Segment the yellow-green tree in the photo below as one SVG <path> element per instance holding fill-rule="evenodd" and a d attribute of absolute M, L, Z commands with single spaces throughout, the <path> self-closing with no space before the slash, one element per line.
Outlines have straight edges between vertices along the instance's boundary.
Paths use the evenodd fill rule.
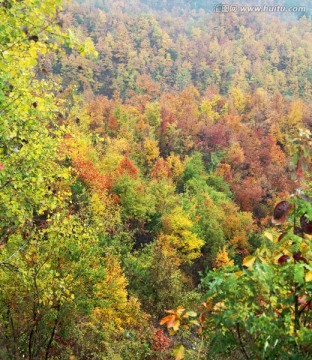
<path fill-rule="evenodd" d="M 58 26 L 59 14 L 62 9 L 61 0 L 26 0 L 22 1 L 0 1 L 0 207 L 0 357 L 15 359 L 26 358 L 30 359 L 67 358 L 72 355 L 78 356 L 84 340 L 78 337 L 82 327 L 98 327 L 97 313 L 105 314 L 105 320 L 111 324 L 111 328 L 99 328 L 111 339 L 118 336 L 122 328 L 131 327 L 135 328 L 140 321 L 138 304 L 135 299 L 128 300 L 125 280 L 117 255 L 113 255 L 114 249 L 109 250 L 108 232 L 112 234 L 119 221 L 118 212 L 106 194 L 100 191 L 103 179 L 99 170 L 94 166 L 91 180 L 85 169 L 73 172 L 70 166 L 71 159 L 67 151 L 70 146 L 63 146 L 66 129 L 62 122 L 68 109 L 58 93 L 60 89 L 55 79 L 43 66 L 41 60 L 47 53 L 74 42 L 71 34 L 63 35 Z M 107 343 L 95 348 L 95 339 L 88 350 L 88 354 L 98 352 L 102 358 L 108 351 Z M 78 47 L 82 53 L 93 48 L 88 40 L 87 45 Z M 112 305 L 117 298 L 119 290 L 120 296 L 116 308 Z M 79 159 L 79 151 L 73 151 L 74 159 Z M 86 153 L 89 145 L 86 133 L 86 140 L 80 142 L 86 144 Z"/>

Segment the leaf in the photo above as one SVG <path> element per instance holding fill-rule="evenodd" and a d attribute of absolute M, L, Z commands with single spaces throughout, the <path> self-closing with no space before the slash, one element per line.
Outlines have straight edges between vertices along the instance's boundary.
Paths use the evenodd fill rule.
<path fill-rule="evenodd" d="M 299 251 L 295 252 L 293 252 L 293 257 L 295 261 L 299 261 L 301 258 L 301 252 Z"/>
<path fill-rule="evenodd" d="M 176 332 L 172 329 L 174 328 L 170 328 L 168 331 L 170 336 L 172 336 L 176 334 Z"/>
<path fill-rule="evenodd" d="M 200 326 L 200 323 L 196 320 L 192 320 L 191 319 L 190 324 L 198 326 Z"/>
<path fill-rule="evenodd" d="M 246 257 L 245 257 L 243 261 L 243 266 L 246 266 L 247 268 L 251 268 L 254 263 L 256 259 L 256 256 L 250 255 Z"/>
<path fill-rule="evenodd" d="M 224 302 L 219 302 L 217 303 L 216 303 L 213 309 L 217 311 L 220 311 L 226 309 L 226 305 L 225 307 Z"/>
<path fill-rule="evenodd" d="M 294 281 L 299 284 L 303 284 L 304 282 L 304 268 L 300 265 L 302 264 L 298 264 L 295 266 L 294 273 Z"/>
<path fill-rule="evenodd" d="M 274 241 L 273 235 L 269 232 L 265 231 L 267 232 L 264 232 L 264 236 L 272 242 Z"/>
<path fill-rule="evenodd" d="M 178 331 L 180 327 L 180 319 L 179 321 L 178 319 L 174 321 L 173 326 L 172 326 L 174 331 Z"/>
<path fill-rule="evenodd" d="M 238 278 L 242 276 L 243 274 L 244 276 L 244 272 L 240 270 L 240 271 L 235 272 L 234 274 L 236 278 Z"/>
<path fill-rule="evenodd" d="M 182 315 L 185 310 L 185 308 L 181 306 L 179 306 L 176 311 L 177 311 L 178 315 Z"/>
<path fill-rule="evenodd" d="M 166 325 L 168 329 L 172 327 L 173 327 L 173 325 L 175 321 L 175 316 L 173 315 L 169 315 L 167 316 L 162 319 L 161 318 L 160 325 L 166 324 Z"/>
<path fill-rule="evenodd" d="M 308 282 L 312 281 L 312 270 L 308 271 L 305 275 L 305 281 Z"/>
<path fill-rule="evenodd" d="M 183 345 L 181 344 L 179 344 L 174 348 L 173 353 L 174 355 L 176 360 L 180 360 L 184 359 L 185 355 L 185 349 Z"/>
<path fill-rule="evenodd" d="M 291 258 L 287 255 L 283 255 L 278 259 L 278 263 L 281 265 L 285 262 L 286 262 Z"/>
<path fill-rule="evenodd" d="M 188 315 L 190 317 L 196 317 L 197 315 L 197 313 L 193 311 L 189 311 L 185 313 L 187 314 L 185 315 Z"/>
<path fill-rule="evenodd" d="M 312 221 L 308 221 L 305 215 L 305 214 L 301 216 L 300 220 L 300 224 L 303 232 L 307 234 L 312 235 Z"/>
<path fill-rule="evenodd" d="M 290 211 L 292 207 L 292 206 L 289 202 L 285 201 L 282 201 L 275 206 L 272 218 L 272 220 L 271 220 L 273 224 L 277 225 L 281 224 L 285 222 L 288 214 Z"/>
<path fill-rule="evenodd" d="M 300 237 L 303 237 L 304 234 L 303 229 L 297 226 L 295 226 L 293 232 L 294 234 Z"/>
<path fill-rule="evenodd" d="M 279 242 L 283 239 L 286 234 L 287 236 L 287 232 L 284 232 L 280 234 L 277 240 Z"/>

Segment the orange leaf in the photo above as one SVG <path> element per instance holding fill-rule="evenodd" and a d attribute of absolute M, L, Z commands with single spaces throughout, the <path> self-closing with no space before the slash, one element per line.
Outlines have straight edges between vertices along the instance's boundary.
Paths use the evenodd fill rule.
<path fill-rule="evenodd" d="M 172 327 L 173 327 L 173 325 L 175 321 L 175 316 L 173 315 L 169 315 L 167 316 L 162 319 L 161 318 L 160 325 L 166 324 L 166 325 L 168 329 Z"/>

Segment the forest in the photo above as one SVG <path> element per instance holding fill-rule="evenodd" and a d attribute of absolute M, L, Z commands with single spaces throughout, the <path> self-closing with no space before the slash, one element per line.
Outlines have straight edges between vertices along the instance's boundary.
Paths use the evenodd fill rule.
<path fill-rule="evenodd" d="M 209 1 L 167 0 L 0 0 L 0 359 L 55 360 L 195 360 L 312 359 L 312 181 L 311 177 L 312 115 L 312 30 L 311 1 L 302 0 L 300 4 L 307 11 L 282 13 L 275 12 L 214 12 L 216 4 Z M 274 5 L 274 1 L 258 0 L 247 4 Z M 288 7 L 298 3 L 286 0 L 279 3 Z"/>

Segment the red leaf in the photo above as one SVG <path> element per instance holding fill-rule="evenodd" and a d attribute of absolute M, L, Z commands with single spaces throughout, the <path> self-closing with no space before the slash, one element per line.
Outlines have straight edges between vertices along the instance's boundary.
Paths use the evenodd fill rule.
<path fill-rule="evenodd" d="M 307 234 L 312 235 L 312 221 L 308 221 L 305 215 L 302 215 L 300 219 L 300 224 L 303 232 Z"/>
<path fill-rule="evenodd" d="M 293 255 L 293 257 L 296 262 L 300 261 L 304 261 L 302 262 L 308 263 L 306 259 L 303 257 L 301 252 L 299 250 L 298 252 L 294 252 Z"/>
<path fill-rule="evenodd" d="M 118 167 L 116 171 L 119 175 L 127 174 L 131 176 L 135 179 L 139 178 L 138 177 L 138 170 L 132 161 L 126 156 L 125 155 L 119 164 Z"/>
<path fill-rule="evenodd" d="M 298 252 L 294 252 L 293 255 L 293 257 L 295 261 L 299 261 L 301 258 L 301 253 L 299 250 Z"/>
<path fill-rule="evenodd" d="M 0 170 L 4 170 L 5 167 L 4 164 L 0 163 Z"/>
<path fill-rule="evenodd" d="M 286 219 L 288 214 L 292 207 L 292 205 L 286 201 L 282 201 L 275 206 L 272 219 L 272 223 L 275 224 L 280 224 L 284 223 Z"/>
<path fill-rule="evenodd" d="M 293 231 L 295 235 L 302 237 L 303 237 L 303 232 L 302 228 L 301 228 L 297 226 L 295 226 L 294 229 L 294 231 Z"/>
<path fill-rule="evenodd" d="M 291 258 L 287 255 L 282 255 L 278 260 L 278 262 L 280 265 L 284 263 L 285 262 L 286 262 Z"/>
<path fill-rule="evenodd" d="M 283 238 L 287 233 L 288 232 L 283 232 L 283 233 L 279 235 L 278 240 L 278 242 L 282 240 Z"/>

